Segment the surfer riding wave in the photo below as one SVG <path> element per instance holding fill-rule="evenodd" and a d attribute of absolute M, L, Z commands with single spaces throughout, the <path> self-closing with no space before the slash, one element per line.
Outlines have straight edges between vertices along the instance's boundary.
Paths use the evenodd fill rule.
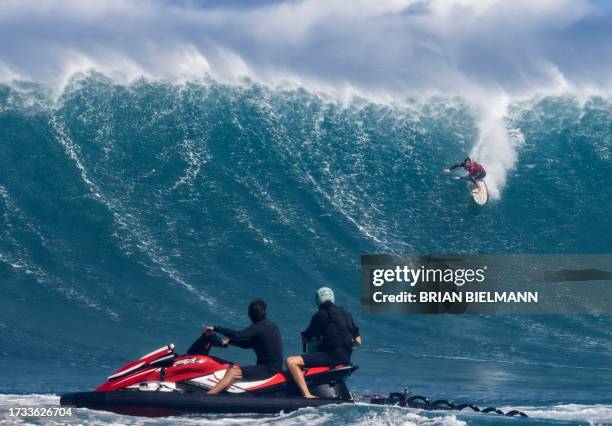
<path fill-rule="evenodd" d="M 454 169 L 461 167 L 468 171 L 468 176 L 456 176 L 452 178 L 456 179 L 465 179 L 469 180 L 478 188 L 478 181 L 481 181 L 486 176 L 486 172 L 484 168 L 481 164 L 471 160 L 468 156 L 463 162 L 454 165 L 449 168 L 445 168 L 443 171 L 446 173 L 450 173 Z"/>

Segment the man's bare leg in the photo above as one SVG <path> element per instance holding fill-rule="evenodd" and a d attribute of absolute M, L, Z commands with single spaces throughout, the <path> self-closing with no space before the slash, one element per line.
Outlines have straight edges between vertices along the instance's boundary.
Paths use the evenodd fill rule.
<path fill-rule="evenodd" d="M 208 391 L 208 394 L 213 394 L 211 395 L 217 394 L 223 391 L 231 386 L 234 382 L 243 378 L 242 372 L 238 366 L 234 365 L 227 369 L 224 376 L 212 389 Z"/>
<path fill-rule="evenodd" d="M 311 394 L 306 384 L 302 368 L 304 364 L 303 358 L 297 355 L 295 356 L 291 356 L 286 359 L 286 364 L 288 369 L 292 376 L 295 383 L 302 394 L 306 398 L 317 398 L 316 396 Z"/>

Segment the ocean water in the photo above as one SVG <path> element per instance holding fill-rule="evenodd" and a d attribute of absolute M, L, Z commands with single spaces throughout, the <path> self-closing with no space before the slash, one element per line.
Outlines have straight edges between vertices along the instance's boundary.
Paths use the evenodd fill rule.
<path fill-rule="evenodd" d="M 356 97 L 342 101 L 300 88 L 270 88 L 247 80 L 231 85 L 208 79 L 179 84 L 141 79 L 125 85 L 94 72 L 76 75 L 61 89 L 23 81 L 0 87 L 0 405 L 56 404 L 61 393 L 95 388 L 114 368 L 171 341 L 182 351 L 199 335 L 201 324 L 247 325 L 246 307 L 253 297 L 267 300 L 270 315 L 282 328 L 286 354 L 300 352 L 299 334 L 315 310 L 313 290 L 324 285 L 334 288 L 338 303 L 353 311 L 365 343 L 353 356 L 360 369 L 348 382 L 356 394 L 386 393 L 406 386 L 429 397 L 525 410 L 531 419 L 506 419 L 498 416 L 440 413 L 366 405 L 328 407 L 269 417 L 188 417 L 186 424 L 441 424 L 612 424 L 612 318 L 593 316 L 367 316 L 360 313 L 359 255 L 367 253 L 609 253 L 612 249 L 612 105 L 607 97 L 541 96 L 510 102 L 496 125 L 507 136 L 487 138 L 481 115 L 468 100 L 458 97 L 407 98 L 392 104 Z M 471 152 L 491 160 L 492 201 L 482 209 L 473 205 L 464 187 L 439 171 Z M 93 424 L 173 424 L 173 418 L 150 421 L 82 409 L 76 419 Z M 253 360 L 251 352 L 230 348 L 218 354 L 242 363 Z"/>

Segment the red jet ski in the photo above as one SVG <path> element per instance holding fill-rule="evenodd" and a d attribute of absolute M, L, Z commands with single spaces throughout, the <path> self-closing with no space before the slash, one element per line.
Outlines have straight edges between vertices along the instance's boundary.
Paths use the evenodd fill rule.
<path fill-rule="evenodd" d="M 323 405 L 354 402 L 344 380 L 359 367 L 351 365 L 339 365 L 332 367 L 312 367 L 304 370 L 304 375 L 310 390 L 318 399 L 302 398 L 288 371 L 282 371 L 267 379 L 249 382 L 237 382 L 220 395 L 208 395 L 207 391 L 222 379 L 230 362 L 208 354 L 212 346 L 220 346 L 221 339 L 213 335 L 204 335 L 201 339 L 192 346 L 186 355 L 177 355 L 173 344 L 162 347 L 122 367 L 109 376 L 107 381 L 93 391 L 64 394 L 59 401 L 61 405 L 108 411 L 122 414 L 154 417 L 195 413 L 257 413 L 268 414 L 292 411 L 305 407 L 317 407 Z"/>

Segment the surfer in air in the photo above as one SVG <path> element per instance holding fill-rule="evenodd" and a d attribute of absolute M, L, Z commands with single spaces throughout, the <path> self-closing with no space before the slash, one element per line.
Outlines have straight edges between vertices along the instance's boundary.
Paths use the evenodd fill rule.
<path fill-rule="evenodd" d="M 478 181 L 480 181 L 486 176 L 486 172 L 483 166 L 467 157 L 463 162 L 454 165 L 449 168 L 445 168 L 443 171 L 446 173 L 450 173 L 454 169 L 461 167 L 468 171 L 468 176 L 454 176 L 453 178 L 457 180 L 462 179 L 468 179 L 473 183 L 475 187 L 478 187 Z"/>

